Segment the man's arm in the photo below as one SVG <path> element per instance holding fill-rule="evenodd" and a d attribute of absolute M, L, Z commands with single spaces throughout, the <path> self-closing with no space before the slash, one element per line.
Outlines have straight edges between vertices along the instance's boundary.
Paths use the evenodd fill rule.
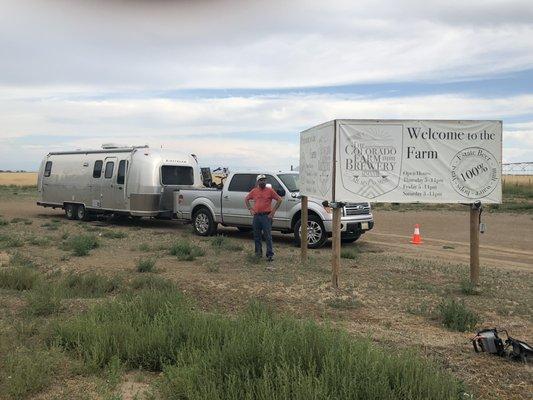
<path fill-rule="evenodd" d="M 282 202 L 282 198 L 272 189 L 271 189 L 273 193 L 273 197 L 276 201 L 276 203 L 273 208 L 270 214 L 269 213 L 269 218 L 272 219 L 274 218 L 275 213 L 281 204 Z"/>
<path fill-rule="evenodd" d="M 252 216 L 255 214 L 252 207 L 250 203 L 250 200 L 254 197 L 252 196 L 252 192 L 251 190 L 245 198 L 245 204 L 247 208 Z"/>

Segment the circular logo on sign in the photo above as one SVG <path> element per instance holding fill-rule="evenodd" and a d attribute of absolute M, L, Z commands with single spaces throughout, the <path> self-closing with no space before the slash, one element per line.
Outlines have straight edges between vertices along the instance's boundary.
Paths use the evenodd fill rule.
<path fill-rule="evenodd" d="M 490 152 L 485 149 L 477 147 L 470 147 L 459 151 L 453 158 L 451 162 L 452 185 L 457 192 L 463 196 L 470 199 L 479 199 L 487 196 L 495 189 L 500 178 L 499 173 L 499 168 L 497 160 Z"/>

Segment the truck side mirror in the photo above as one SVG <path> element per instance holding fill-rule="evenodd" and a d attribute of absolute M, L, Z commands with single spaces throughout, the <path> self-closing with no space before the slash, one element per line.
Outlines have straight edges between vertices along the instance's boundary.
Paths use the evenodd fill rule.
<path fill-rule="evenodd" d="M 286 193 L 284 189 L 279 189 L 275 191 L 277 192 L 277 193 L 280 197 L 284 197 Z"/>

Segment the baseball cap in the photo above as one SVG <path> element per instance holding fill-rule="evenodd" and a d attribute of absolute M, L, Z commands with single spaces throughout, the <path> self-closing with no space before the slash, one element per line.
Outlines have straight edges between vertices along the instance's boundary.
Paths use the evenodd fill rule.
<path fill-rule="evenodd" d="M 266 175 L 264 174 L 259 174 L 261 175 L 257 175 L 256 180 L 257 181 L 261 179 L 266 179 Z"/>

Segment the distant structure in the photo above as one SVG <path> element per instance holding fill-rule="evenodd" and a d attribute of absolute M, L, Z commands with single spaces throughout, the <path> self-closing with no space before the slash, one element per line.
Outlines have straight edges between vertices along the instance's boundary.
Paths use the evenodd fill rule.
<path fill-rule="evenodd" d="M 502 175 L 533 175 L 533 162 L 519 162 L 515 163 L 502 163 Z"/>

